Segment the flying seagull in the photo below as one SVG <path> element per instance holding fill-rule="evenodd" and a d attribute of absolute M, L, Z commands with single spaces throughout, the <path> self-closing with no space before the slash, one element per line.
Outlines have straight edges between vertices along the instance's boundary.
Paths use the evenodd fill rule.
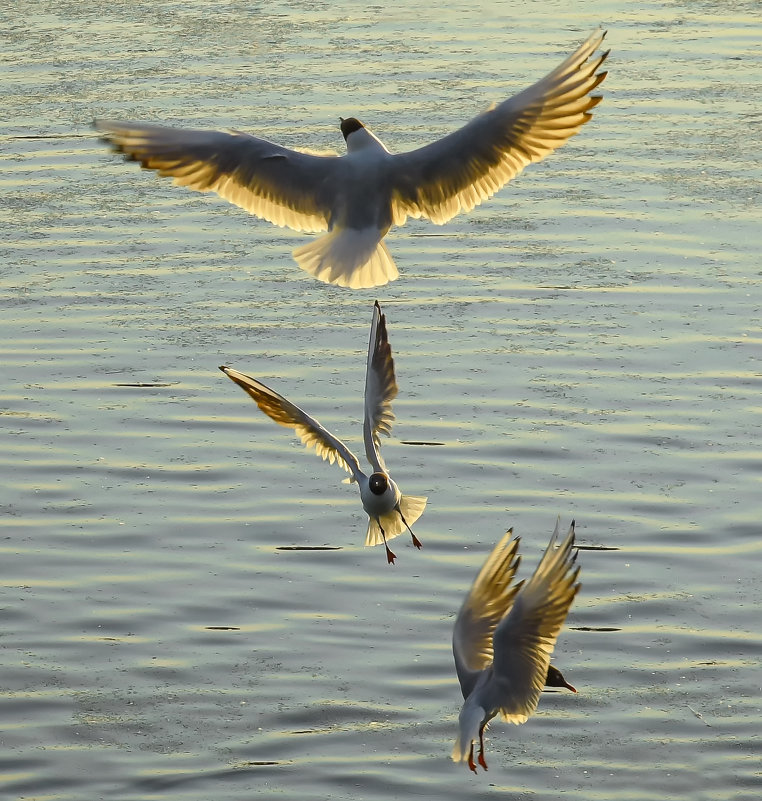
<path fill-rule="evenodd" d="M 501 539 L 485 562 L 458 614 L 453 633 L 453 650 L 457 674 L 465 701 L 459 715 L 459 734 L 451 755 L 455 762 L 466 762 L 475 773 L 474 744 L 479 741 L 478 763 L 486 770 L 483 736 L 489 721 L 499 713 L 506 722 L 517 724 L 525 723 L 537 707 L 543 686 L 562 686 L 577 692 L 549 662 L 558 635 L 580 586 L 577 580 L 579 567 L 575 566 L 577 551 L 573 550 L 576 526 L 573 521 L 565 538 L 557 545 L 560 520 L 532 577 L 512 585 L 521 557 L 517 555 L 520 538 L 513 538 L 512 528 Z"/>
<path fill-rule="evenodd" d="M 398 392 L 391 349 L 388 338 L 385 318 L 377 301 L 374 306 L 369 345 L 365 391 L 365 409 L 363 434 L 366 456 L 372 467 L 370 476 L 360 468 L 359 460 L 345 444 L 304 411 L 259 381 L 227 366 L 219 367 L 226 375 L 252 397 L 262 411 L 279 424 L 294 429 L 306 446 L 314 448 L 321 457 L 331 463 L 335 462 L 351 474 L 350 481 L 358 484 L 363 507 L 369 517 L 365 545 L 373 546 L 384 542 L 388 563 L 393 563 L 396 556 L 389 548 L 387 541 L 409 530 L 414 547 L 422 548 L 411 527 L 423 513 L 428 498 L 403 495 L 395 481 L 390 476 L 380 452 L 379 433 L 390 434 L 395 417 L 390 405 Z"/>
<path fill-rule="evenodd" d="M 532 162 L 540 161 L 578 132 L 602 97 L 589 95 L 604 79 L 607 73 L 598 71 L 609 51 L 594 56 L 606 33 L 596 31 L 553 71 L 517 95 L 491 107 L 454 132 L 417 150 L 394 154 L 357 118 L 339 119 L 347 150 L 341 157 L 293 150 L 237 130 L 219 131 L 171 128 L 147 123 L 98 120 L 93 125 L 117 151 L 179 184 L 201 192 L 215 191 L 221 197 L 274 224 L 299 231 L 328 233 L 292 251 L 300 267 L 323 282 L 356 289 L 381 286 L 398 277 L 398 272 L 383 240 L 392 225 L 402 226 L 407 217 L 424 217 L 440 225 L 486 201 Z"/>

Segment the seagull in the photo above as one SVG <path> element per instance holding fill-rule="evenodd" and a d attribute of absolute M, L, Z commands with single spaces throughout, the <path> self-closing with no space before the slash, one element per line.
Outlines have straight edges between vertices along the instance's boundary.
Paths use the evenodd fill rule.
<path fill-rule="evenodd" d="M 575 521 L 558 547 L 559 520 L 549 543 L 532 577 L 512 585 L 521 557 L 517 555 L 520 540 L 510 529 L 495 547 L 476 578 L 458 614 L 453 633 L 453 650 L 457 674 L 465 701 L 459 716 L 459 734 L 451 755 L 454 762 L 466 762 L 474 773 L 474 741 L 479 740 L 478 762 L 486 770 L 483 736 L 489 721 L 499 713 L 506 722 L 517 724 L 525 723 L 537 707 L 543 686 L 562 686 L 577 692 L 549 662 L 557 637 L 580 586 L 577 580 L 579 567 L 575 566 L 577 551 L 573 550 L 575 538 Z"/>
<path fill-rule="evenodd" d="M 603 98 L 589 95 L 604 79 L 607 72 L 597 72 L 610 51 L 594 56 L 606 33 L 597 30 L 552 72 L 515 96 L 494 105 L 451 134 L 415 150 L 394 154 L 356 117 L 339 118 L 347 152 L 340 156 L 290 149 L 238 130 L 218 131 L 173 128 L 138 122 L 95 120 L 94 126 L 115 150 L 181 185 L 202 192 L 213 192 L 253 214 L 276 225 L 304 232 L 328 232 L 292 252 L 300 267 L 323 282 L 356 289 L 382 286 L 398 277 L 398 271 L 383 239 L 393 225 L 402 226 L 407 217 L 426 218 L 438 226 L 488 200 L 529 164 L 541 160 L 574 136 L 591 117 L 591 111 Z"/>
<path fill-rule="evenodd" d="M 345 444 L 304 411 L 259 381 L 227 366 L 219 367 L 223 372 L 253 398 L 261 410 L 277 423 L 294 429 L 304 444 L 316 450 L 319 456 L 331 463 L 335 462 L 351 474 L 349 481 L 358 484 L 363 507 L 369 518 L 365 546 L 372 546 L 384 542 L 388 563 L 393 564 L 396 556 L 389 548 L 387 541 L 408 530 L 417 549 L 423 546 L 410 528 L 422 515 L 427 502 L 425 497 L 403 495 L 395 481 L 390 476 L 380 452 L 379 432 L 390 435 L 395 416 L 390 405 L 398 392 L 391 349 L 388 339 L 385 316 L 376 300 L 374 307 L 369 344 L 365 391 L 365 411 L 363 433 L 366 456 L 374 471 L 369 475 L 362 471 L 358 459 Z"/>

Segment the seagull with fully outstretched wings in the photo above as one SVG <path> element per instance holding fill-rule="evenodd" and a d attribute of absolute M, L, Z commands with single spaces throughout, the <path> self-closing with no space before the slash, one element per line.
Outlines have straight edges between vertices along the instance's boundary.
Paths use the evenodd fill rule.
<path fill-rule="evenodd" d="M 340 156 L 296 151 L 243 132 L 178 129 L 145 123 L 97 120 L 94 126 L 114 148 L 147 168 L 174 179 L 175 183 L 202 192 L 213 192 L 264 220 L 299 231 L 328 233 L 294 250 L 294 257 L 301 268 L 324 282 L 354 288 L 378 287 L 398 277 L 398 272 L 383 240 L 392 225 L 402 226 L 407 217 L 424 218 L 442 225 L 461 212 L 468 212 L 496 193 L 529 164 L 541 160 L 575 135 L 588 120 L 602 97 L 590 94 L 604 79 L 607 72 L 598 72 L 609 51 L 594 56 L 606 33 L 596 31 L 553 71 L 520 93 L 484 111 L 458 130 L 416 150 L 394 154 L 354 116 L 340 121 L 347 152 Z"/>
<path fill-rule="evenodd" d="M 352 475 L 350 480 L 358 484 L 363 507 L 369 517 L 365 545 L 385 544 L 388 563 L 393 563 L 396 556 L 389 548 L 387 541 L 408 530 L 416 547 L 422 546 L 410 527 L 422 516 L 428 498 L 403 495 L 395 481 L 390 476 L 380 452 L 379 433 L 390 434 L 395 417 L 390 405 L 398 392 L 391 349 L 388 338 L 385 318 L 377 301 L 374 306 L 369 345 L 365 391 L 365 408 L 363 434 L 366 455 L 373 471 L 369 476 L 360 467 L 359 460 L 345 444 L 304 411 L 259 381 L 227 366 L 219 367 L 226 375 L 252 397 L 262 411 L 279 424 L 294 429 L 304 444 L 330 463 L 335 462 Z"/>
<path fill-rule="evenodd" d="M 451 756 L 455 762 L 466 762 L 475 773 L 474 744 L 479 741 L 478 763 L 486 770 L 483 736 L 489 721 L 499 714 L 508 723 L 523 724 L 535 710 L 544 686 L 561 686 L 577 692 L 550 662 L 550 657 L 572 602 L 578 591 L 574 521 L 559 545 L 559 521 L 532 578 L 513 584 L 520 560 L 517 554 L 520 539 L 509 530 L 487 558 L 459 612 L 453 632 L 453 650 L 457 674 L 465 701 L 459 715 L 459 734 Z"/>

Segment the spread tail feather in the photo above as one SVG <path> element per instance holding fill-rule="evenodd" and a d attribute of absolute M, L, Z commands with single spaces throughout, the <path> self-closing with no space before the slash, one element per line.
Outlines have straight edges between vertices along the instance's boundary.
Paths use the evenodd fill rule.
<path fill-rule="evenodd" d="M 420 518 L 424 511 L 427 503 L 427 498 L 420 496 L 408 496 L 402 495 L 400 502 L 400 511 L 410 527 Z"/>
<path fill-rule="evenodd" d="M 470 749 L 473 741 L 469 741 L 468 746 L 466 746 L 465 738 L 463 738 L 459 733 L 451 753 L 451 759 L 455 762 L 466 762 L 468 758 Z"/>
<path fill-rule="evenodd" d="M 292 255 L 302 269 L 324 282 L 354 289 L 382 286 L 398 278 L 399 273 L 384 243 L 381 239 L 382 232 L 377 229 L 359 229 L 335 228 L 334 230 L 294 250 Z"/>
<path fill-rule="evenodd" d="M 486 715 L 485 710 L 471 699 L 467 699 L 463 706 L 459 715 L 459 728 L 458 735 L 451 754 L 451 759 L 456 762 L 464 762 L 468 761 L 472 753 L 471 749 L 474 741 L 479 739 L 480 726 Z"/>
<path fill-rule="evenodd" d="M 406 521 L 411 527 L 421 516 L 427 503 L 427 498 L 418 496 L 407 496 L 403 495 L 400 500 L 400 510 Z M 398 511 L 394 509 L 381 517 L 381 525 L 388 541 L 407 531 L 406 527 Z M 369 520 L 365 546 L 373 546 L 383 543 L 383 538 L 379 524 L 374 518 Z"/>

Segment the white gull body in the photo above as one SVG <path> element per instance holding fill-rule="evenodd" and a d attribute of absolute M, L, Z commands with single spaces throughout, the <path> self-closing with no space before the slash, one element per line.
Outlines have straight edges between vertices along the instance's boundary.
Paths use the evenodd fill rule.
<path fill-rule="evenodd" d="M 467 212 L 490 197 L 531 163 L 543 159 L 578 132 L 602 97 L 589 95 L 607 75 L 597 71 L 609 53 L 594 55 L 606 33 L 595 32 L 553 71 L 527 89 L 481 113 L 455 132 L 416 150 L 394 154 L 355 117 L 340 120 L 347 151 L 343 156 L 321 155 L 290 149 L 243 132 L 179 129 L 137 122 L 97 120 L 94 127 L 118 150 L 147 168 L 174 179 L 175 183 L 202 192 L 214 191 L 221 197 L 274 224 L 306 232 L 328 232 L 293 252 L 298 265 L 321 281 L 352 288 L 377 287 L 397 278 L 399 274 L 383 240 L 392 225 L 402 226 L 407 217 L 424 218 L 442 225 L 461 212 Z"/>
<path fill-rule="evenodd" d="M 393 563 L 396 557 L 386 542 L 408 530 L 416 547 L 420 548 L 421 544 L 410 528 L 422 515 L 427 502 L 425 497 L 403 495 L 395 481 L 390 476 L 380 452 L 379 433 L 390 434 L 394 417 L 390 404 L 398 392 L 391 349 L 388 339 L 385 318 L 377 301 L 374 306 L 369 345 L 365 390 L 365 408 L 363 434 L 366 455 L 373 472 L 367 475 L 360 467 L 359 460 L 344 443 L 301 409 L 259 381 L 227 366 L 219 367 L 222 371 L 252 397 L 262 411 L 277 423 L 294 429 L 306 446 L 314 448 L 321 457 L 331 463 L 335 462 L 351 474 L 351 480 L 358 484 L 363 507 L 369 518 L 365 544 L 371 546 L 384 542 L 388 563 Z"/>

